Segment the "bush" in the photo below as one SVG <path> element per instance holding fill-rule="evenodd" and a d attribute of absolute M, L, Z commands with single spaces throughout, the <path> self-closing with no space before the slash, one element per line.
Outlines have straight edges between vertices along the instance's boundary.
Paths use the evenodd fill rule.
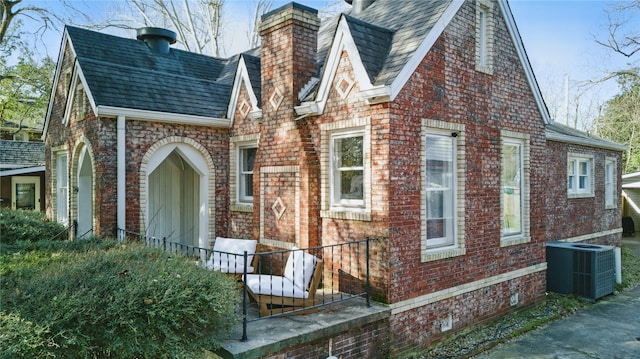
<path fill-rule="evenodd" d="M 2 238 L 2 242 L 6 244 L 11 244 L 20 241 L 35 241 L 51 239 L 55 237 L 65 239 L 58 235 L 64 231 L 65 227 L 57 222 L 48 220 L 43 213 L 34 211 L 4 209 L 0 209 L 0 231 Z"/>
<path fill-rule="evenodd" d="M 173 257 L 165 252 L 139 244 L 118 244 L 106 250 L 99 248 L 94 250 L 79 244 L 80 250 L 51 251 L 47 254 L 51 261 L 36 260 L 32 266 L 18 267 L 2 273 L 3 285 L 0 294 L 3 309 L 11 312 L 10 325 L 24 328 L 36 325 L 33 336 L 24 338 L 35 343 L 25 349 L 34 348 L 31 353 L 19 353 L 4 345 L 0 357 L 41 357 L 44 349 L 47 355 L 69 358 L 102 357 L 125 358 L 190 358 L 203 356 L 204 349 L 214 349 L 222 339 L 228 338 L 231 329 L 239 320 L 236 309 L 239 302 L 239 293 L 235 280 L 217 272 L 208 271 L 194 265 L 193 260 L 182 256 Z M 18 257 L 28 255 L 20 253 Z"/>

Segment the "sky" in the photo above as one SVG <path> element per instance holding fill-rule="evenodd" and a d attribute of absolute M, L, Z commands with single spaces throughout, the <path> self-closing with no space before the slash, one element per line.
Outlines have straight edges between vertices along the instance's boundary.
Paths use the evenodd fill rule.
<path fill-rule="evenodd" d="M 630 61 L 596 43 L 595 39 L 606 39 L 608 19 L 606 10 L 622 2 L 591 0 L 511 0 L 510 5 L 530 61 L 539 84 L 543 91 L 548 106 L 558 122 L 566 122 L 567 103 L 572 109 L 575 104 L 564 99 L 573 100 L 577 95 L 581 95 L 581 108 L 591 107 L 595 111 L 594 103 L 601 104 L 617 93 L 617 85 L 612 81 L 591 89 L 583 94 L 584 88 L 579 85 L 586 81 L 600 78 L 609 71 L 625 66 Z M 247 48 L 246 30 L 238 25 L 250 23 L 256 0 L 225 0 L 226 37 L 225 42 L 226 55 L 230 56 Z M 109 10 L 116 2 L 124 0 L 67 0 L 80 9 L 87 9 L 94 14 Z M 301 4 L 322 10 L 332 6 L 335 12 L 337 0 L 296 0 Z M 60 33 L 47 35 L 47 51 L 53 58 L 57 58 L 60 41 Z M 60 0 L 26 0 L 30 2 L 50 6 L 60 3 Z M 286 0 L 273 0 L 273 9 L 290 2 Z M 640 25 L 640 18 L 635 22 Z M 582 123 L 583 128 L 589 123 Z"/>

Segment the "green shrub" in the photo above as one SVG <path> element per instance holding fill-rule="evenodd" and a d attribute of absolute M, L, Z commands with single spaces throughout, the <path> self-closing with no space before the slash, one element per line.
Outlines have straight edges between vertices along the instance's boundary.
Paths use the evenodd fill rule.
<path fill-rule="evenodd" d="M 4 244 L 11 244 L 20 241 L 35 241 L 51 239 L 55 237 L 59 239 L 64 236 L 58 236 L 66 227 L 54 221 L 49 221 L 42 212 L 5 209 L 0 209 L 0 235 Z"/>
<path fill-rule="evenodd" d="M 15 314 L 9 314 L 4 312 L 0 312 L 0 351 L 0 358 L 43 358 L 47 356 L 49 347 L 54 345 L 49 331 L 47 327 L 27 321 Z"/>
<path fill-rule="evenodd" d="M 239 293 L 235 280 L 217 272 L 208 271 L 194 265 L 193 260 L 182 256 L 173 257 L 162 251 L 139 244 L 117 244 L 106 250 L 100 248 L 49 252 L 51 261 L 33 261 L 35 269 L 17 268 L 2 275 L 3 286 L 1 291 L 2 307 L 28 323 L 47 329 L 35 342 L 48 343 L 44 348 L 48 355 L 69 358 L 102 357 L 125 358 L 187 358 L 202 357 L 204 349 L 214 349 L 222 339 L 227 339 L 232 326 L 238 322 L 237 309 Z M 41 356 L 36 350 L 42 350 L 42 346 L 34 346 L 34 351 L 21 357 Z"/>

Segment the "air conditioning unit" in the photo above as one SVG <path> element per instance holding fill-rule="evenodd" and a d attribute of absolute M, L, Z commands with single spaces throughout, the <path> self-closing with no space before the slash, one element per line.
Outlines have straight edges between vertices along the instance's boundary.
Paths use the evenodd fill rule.
<path fill-rule="evenodd" d="M 610 246 L 563 242 L 548 242 L 546 246 L 547 264 L 547 290 L 562 294 L 574 294 L 593 301 L 614 292 L 615 281 L 615 262 L 614 247 Z"/>

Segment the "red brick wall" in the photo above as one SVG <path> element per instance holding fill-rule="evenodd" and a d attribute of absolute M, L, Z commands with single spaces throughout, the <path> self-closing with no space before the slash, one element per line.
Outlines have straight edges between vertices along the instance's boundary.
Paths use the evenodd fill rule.
<path fill-rule="evenodd" d="M 561 240 L 621 228 L 621 186 L 617 188 L 618 207 L 613 209 L 605 209 L 604 181 L 605 177 L 605 161 L 607 157 L 617 158 L 617 183 L 621 184 L 621 153 L 613 151 L 608 151 L 553 141 L 547 141 L 548 185 L 545 190 L 548 199 L 546 203 L 546 236 L 548 240 Z M 580 198 L 568 198 L 567 191 L 567 163 L 568 153 L 574 153 L 594 156 L 594 197 Z M 620 246 L 621 232 L 587 239 L 583 242 Z"/>
<path fill-rule="evenodd" d="M 69 160 L 76 161 L 73 153 L 77 142 L 82 136 L 91 148 L 93 156 L 95 190 L 94 188 L 95 233 L 100 235 L 117 236 L 117 135 L 115 118 L 96 118 L 90 110 L 83 121 L 78 121 L 73 117 L 67 126 L 62 123 L 66 101 L 63 88 L 63 81 L 60 80 L 56 89 L 46 141 L 46 147 L 47 215 L 52 216 L 53 212 L 52 207 L 51 168 L 51 148 L 67 144 L 69 151 Z M 215 177 L 215 187 L 212 191 L 216 198 L 215 218 L 216 224 L 216 232 L 220 235 L 226 235 L 228 228 L 228 191 L 229 155 L 228 130 L 206 127 L 126 120 L 126 222 L 127 230 L 140 232 L 140 193 L 139 174 L 142 158 L 152 145 L 164 138 L 174 136 L 190 138 L 205 147 L 214 161 Z M 73 66 L 72 52 L 66 48 L 61 73 Z M 72 170 L 73 164 L 68 169 Z M 76 218 L 70 217 L 70 221 Z"/>
<path fill-rule="evenodd" d="M 389 324 L 387 320 L 383 320 L 362 326 L 357 327 L 353 327 L 341 334 L 305 343 L 291 348 L 287 348 L 277 353 L 264 357 L 270 359 L 324 359 L 329 357 L 329 342 L 331 339 L 332 345 L 331 354 L 342 359 L 361 359 L 363 358 L 374 359 L 390 358 L 390 341 Z"/>
<path fill-rule="evenodd" d="M 476 325 L 484 321 L 491 320 L 514 308 L 520 308 L 533 304 L 541 299 L 540 293 L 544 293 L 546 286 L 545 272 L 539 272 L 534 274 L 517 278 L 423 306 L 416 309 L 392 315 L 390 319 L 392 338 L 391 353 L 401 353 L 414 350 L 417 344 L 424 345 L 435 342 L 443 337 L 454 333 L 471 325 Z M 451 314 L 452 324 L 452 329 L 448 331 L 442 331 L 442 321 Z M 519 293 L 519 303 L 513 308 L 510 304 L 510 293 Z"/>

